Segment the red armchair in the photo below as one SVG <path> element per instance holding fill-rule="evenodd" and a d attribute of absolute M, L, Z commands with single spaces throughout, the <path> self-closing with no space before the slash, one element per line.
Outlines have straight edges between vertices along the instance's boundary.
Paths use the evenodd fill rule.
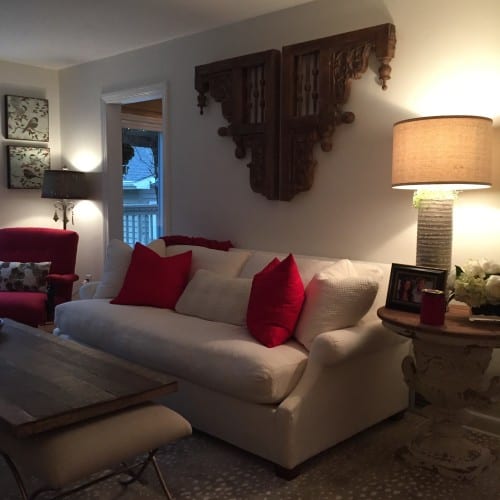
<path fill-rule="evenodd" d="M 79 277 L 75 273 L 75 269 L 78 239 L 78 235 L 75 231 L 44 228 L 39 228 L 19 227 L 21 228 L 0 228 L 0 262 L 51 262 L 49 273 L 47 277 L 47 292 L 31 291 L 0 291 L 0 317 L 6 317 L 35 327 L 52 319 L 55 305 L 71 300 L 73 284 Z"/>

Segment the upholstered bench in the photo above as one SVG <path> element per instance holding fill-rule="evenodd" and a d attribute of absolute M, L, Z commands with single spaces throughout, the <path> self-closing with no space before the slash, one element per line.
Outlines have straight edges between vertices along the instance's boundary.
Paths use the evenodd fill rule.
<path fill-rule="evenodd" d="M 33 499 L 43 492 L 53 491 L 56 498 L 60 495 L 79 490 L 97 482 L 125 472 L 130 477 L 122 484 L 128 484 L 138 478 L 148 464 L 152 462 L 164 493 L 167 498 L 171 497 L 155 459 L 155 453 L 160 446 L 180 438 L 191 434 L 191 425 L 180 415 L 162 405 L 151 403 L 146 403 L 121 411 L 26 438 L 16 438 L 6 426 L 0 426 L 0 449 L 15 477 L 23 499 Z M 20 473 L 32 473 L 43 481 L 43 486 L 29 496 Z M 71 486 L 76 482 L 98 472 L 102 472 L 98 477 L 77 486 Z M 128 466 L 123 462 L 148 453 L 147 457 Z"/>

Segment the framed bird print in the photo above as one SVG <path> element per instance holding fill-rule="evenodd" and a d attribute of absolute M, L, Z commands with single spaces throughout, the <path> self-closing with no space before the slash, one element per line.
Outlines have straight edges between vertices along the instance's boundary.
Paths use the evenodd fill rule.
<path fill-rule="evenodd" d="M 8 156 L 8 189 L 41 189 L 44 171 L 50 169 L 50 152 L 49 148 L 41 147 L 13 146 L 7 146 Z"/>
<path fill-rule="evenodd" d="M 48 99 L 17 96 L 13 95 L 5 95 L 5 101 L 7 132 L 7 139 L 13 139 L 45 142 L 49 141 L 49 112 Z"/>

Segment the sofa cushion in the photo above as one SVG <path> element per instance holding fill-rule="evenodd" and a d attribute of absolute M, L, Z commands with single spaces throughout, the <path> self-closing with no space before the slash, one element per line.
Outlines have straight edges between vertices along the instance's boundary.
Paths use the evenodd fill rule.
<path fill-rule="evenodd" d="M 118 295 L 110 303 L 115 304 L 144 305 L 173 309 L 188 282 L 189 270 L 191 266 L 191 255 L 190 251 L 170 257 L 161 257 L 155 252 L 140 243 L 136 243 L 123 285 Z"/>
<path fill-rule="evenodd" d="M 10 262 L 0 261 L 0 291 L 17 292 L 47 292 L 47 278 L 51 264 L 51 262 Z"/>
<path fill-rule="evenodd" d="M 148 243 L 146 246 L 162 257 L 166 257 L 166 246 L 164 241 L 162 238 L 158 238 Z"/>
<path fill-rule="evenodd" d="M 47 321 L 46 305 L 47 297 L 46 293 L 40 292 L 1 292 L 0 309 L 0 317 L 6 317 L 19 322 L 35 327 Z"/>
<path fill-rule="evenodd" d="M 119 292 L 123 284 L 130 262 L 133 250 L 127 243 L 117 239 L 111 239 L 107 247 L 102 277 L 95 291 L 94 298 L 114 298 Z M 157 239 L 146 245 L 153 250 L 159 255 L 165 257 L 165 245 L 162 239 Z"/>
<path fill-rule="evenodd" d="M 260 271 L 275 258 L 281 260 L 286 258 L 287 254 L 276 253 L 260 251 L 254 251 L 245 262 L 238 277 L 251 278 Z M 333 263 L 337 259 L 318 259 L 294 254 L 295 261 L 304 286 L 306 286 L 315 274 Z M 238 249 L 232 249 L 229 253 L 235 253 L 241 251 Z"/>
<path fill-rule="evenodd" d="M 195 317 L 179 314 L 171 310 L 139 306 L 112 305 L 105 299 L 75 300 L 56 307 L 55 322 L 62 335 L 69 335 L 76 340 L 126 359 L 172 375 L 210 389 L 230 395 L 237 399 L 265 404 L 279 403 L 290 393 L 301 377 L 307 362 L 307 351 L 293 339 L 270 350 L 249 335 L 245 327 L 205 320 Z"/>
<path fill-rule="evenodd" d="M 192 263 L 190 277 L 191 279 L 198 269 L 203 269 L 207 270 L 229 277 L 237 277 L 243 265 L 250 255 L 250 251 L 230 252 L 202 247 L 193 245 L 173 245 L 166 247 L 166 255 L 169 256 L 184 252 L 188 250 L 192 251 Z"/>
<path fill-rule="evenodd" d="M 247 318 L 247 325 L 250 332 L 258 341 L 268 347 L 274 347 L 283 343 L 292 335 L 304 301 L 304 287 L 293 256 L 291 254 L 282 261 L 275 259 L 268 264 L 263 270 L 254 276 L 248 305 Z"/>
<path fill-rule="evenodd" d="M 378 282 L 370 277 L 359 276 L 354 266 L 349 260 L 342 259 L 314 276 L 306 288 L 304 306 L 295 331 L 295 336 L 309 351 L 316 336 L 323 332 L 348 327 L 356 324 L 369 310 L 374 300 L 378 290 Z"/>
<path fill-rule="evenodd" d="M 208 320 L 244 326 L 246 325 L 246 316 L 252 280 L 241 278 L 230 278 L 203 269 L 199 269 L 186 287 L 176 305 L 175 310 L 180 313 L 198 317 Z"/>

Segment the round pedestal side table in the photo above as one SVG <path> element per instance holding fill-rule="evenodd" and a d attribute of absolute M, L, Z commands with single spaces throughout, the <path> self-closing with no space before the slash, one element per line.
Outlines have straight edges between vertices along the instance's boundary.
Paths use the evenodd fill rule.
<path fill-rule="evenodd" d="M 488 467 L 496 458 L 490 450 L 467 439 L 463 425 L 466 415 L 465 408 L 487 406 L 500 392 L 500 377 L 493 377 L 489 382 L 483 377 L 490 362 L 493 348 L 500 347 L 500 326 L 491 322 L 469 322 L 469 308 L 462 306 L 450 306 L 442 326 L 421 325 L 419 314 L 381 307 L 377 312 L 384 325 L 398 334 L 412 338 L 414 355 L 404 358 L 402 366 L 405 381 L 412 390 L 421 394 L 430 404 L 427 410 L 430 417 L 429 422 L 411 443 L 399 451 L 401 457 L 407 462 L 435 470 L 444 476 L 459 479 L 472 479 Z"/>

